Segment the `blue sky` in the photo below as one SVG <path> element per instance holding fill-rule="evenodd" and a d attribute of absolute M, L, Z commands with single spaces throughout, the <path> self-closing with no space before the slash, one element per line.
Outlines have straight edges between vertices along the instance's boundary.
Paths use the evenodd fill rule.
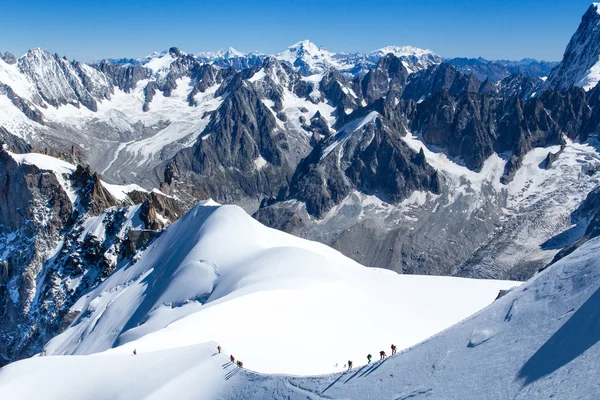
<path fill-rule="evenodd" d="M 388 45 L 411 45 L 430 49 L 445 57 L 467 56 L 472 57 L 480 56 L 490 59 L 520 59 L 526 57 L 560 61 L 566 45 L 592 1 L 586 0 L 411 0 L 362 0 L 305 0 L 301 1 L 251 0 L 172 1 L 84 0 L 31 1 L 27 0 L 0 0 L 0 51 L 10 51 L 19 57 L 32 47 L 41 47 L 49 51 L 84 61 L 110 57 L 140 57 L 175 45 L 187 52 L 215 50 L 232 46 L 241 51 L 279 52 L 299 40 L 309 39 L 331 51 L 369 51 Z"/>

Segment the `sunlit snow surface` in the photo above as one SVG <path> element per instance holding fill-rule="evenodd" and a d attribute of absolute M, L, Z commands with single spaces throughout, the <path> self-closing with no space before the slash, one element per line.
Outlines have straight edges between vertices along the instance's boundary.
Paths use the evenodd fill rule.
<path fill-rule="evenodd" d="M 138 355 L 134 356 L 121 348 L 91 356 L 37 357 L 11 364 L 0 371 L 0 392 L 2 398 L 35 399 L 130 399 L 134 398 L 221 399 L 239 400 L 284 399 L 596 399 L 600 393 L 600 381 L 596 378 L 600 367 L 600 257 L 600 239 L 593 239 L 572 254 L 498 300 L 489 307 L 418 345 L 384 361 L 356 367 L 351 371 L 329 375 L 300 377 L 253 373 L 254 364 L 244 359 L 246 369 L 239 369 L 228 362 L 229 350 L 236 352 L 234 343 L 224 344 L 223 354 L 217 354 L 215 341 L 181 348 L 174 328 L 168 338 L 170 350 L 158 351 L 141 350 L 152 341 L 137 341 Z M 282 360 L 296 356 L 292 349 L 299 343 L 310 340 L 297 331 L 283 343 L 274 340 L 265 348 L 260 341 L 253 344 L 262 349 L 262 354 L 277 353 Z M 362 326 L 373 334 L 391 322 L 393 317 L 374 326 L 360 318 L 365 316 L 356 312 L 356 322 L 344 335 L 351 335 Z M 254 321 L 262 325 L 266 336 L 274 323 L 283 324 L 301 317 L 286 311 L 276 322 Z M 318 325 L 318 320 L 304 320 L 308 329 L 320 332 L 319 340 L 329 340 L 329 334 Z M 321 304 L 321 312 L 338 313 L 328 304 Z M 385 344 L 373 343 L 369 351 L 374 355 Z M 242 336 L 250 327 L 239 323 L 235 328 Z M 315 354 L 313 360 L 317 363 L 323 355 Z M 219 323 L 227 323 L 227 315 Z"/>
<path fill-rule="evenodd" d="M 461 278 L 402 275 L 386 270 L 366 268 L 324 245 L 295 237 L 263 226 L 236 206 L 222 206 L 206 203 L 197 206 L 173 225 L 143 254 L 138 262 L 118 269 L 100 286 L 76 303 L 73 309 L 81 312 L 73 325 L 46 346 L 46 354 L 89 354 L 110 350 L 103 355 L 117 356 L 130 354 L 134 349 L 143 354 L 215 341 L 244 361 L 253 370 L 270 373 L 315 374 L 337 371 L 350 358 L 359 366 L 368 352 L 373 353 L 394 343 L 401 349 L 415 344 L 465 318 L 493 301 L 499 290 L 516 286 L 516 282 L 459 279 Z"/>

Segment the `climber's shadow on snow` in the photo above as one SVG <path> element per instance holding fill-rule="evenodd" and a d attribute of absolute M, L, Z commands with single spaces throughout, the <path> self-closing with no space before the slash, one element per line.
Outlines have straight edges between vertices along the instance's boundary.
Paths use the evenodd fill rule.
<path fill-rule="evenodd" d="M 600 341 L 600 289 L 598 289 L 571 317 L 522 367 L 517 377 L 524 380 L 523 387 L 552 373 L 577 358 L 590 348 Z"/>
<path fill-rule="evenodd" d="M 226 381 L 230 379 L 238 373 L 240 373 L 239 372 L 241 368 L 238 367 L 233 370 L 229 371 L 225 376 L 224 378 Z"/>

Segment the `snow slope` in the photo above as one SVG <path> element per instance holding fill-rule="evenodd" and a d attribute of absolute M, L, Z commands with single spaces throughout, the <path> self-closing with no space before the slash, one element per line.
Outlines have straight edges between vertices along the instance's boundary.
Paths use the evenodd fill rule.
<path fill-rule="evenodd" d="M 568 88 L 575 85 L 583 88 L 587 91 L 595 87 L 600 80 L 600 47 L 598 43 L 600 39 L 600 3 L 592 3 L 592 4 L 582 18 L 582 20 L 577 30 L 571 39 L 564 53 L 563 59 L 559 65 L 553 69 L 545 84 L 545 89 L 554 88 L 559 90 Z"/>
<path fill-rule="evenodd" d="M 494 303 L 483 311 L 409 350 L 379 363 L 340 375 L 300 378 L 264 377 L 260 380 L 250 374 L 238 375 L 225 398 L 236 399 L 284 398 L 295 399 L 311 398 L 356 399 L 594 399 L 600 398 L 600 382 L 597 377 L 600 366 L 600 240 L 594 239 L 575 252 Z"/>
<path fill-rule="evenodd" d="M 499 290 L 516 286 L 515 282 L 404 275 L 384 270 L 366 268 L 324 245 L 304 240 L 263 226 L 236 206 L 217 206 L 207 202 L 197 206 L 170 227 L 142 255 L 137 263 L 120 268 L 98 287 L 75 304 L 72 309 L 81 313 L 70 328 L 47 344 L 46 354 L 91 354 L 111 349 L 107 354 L 129 354 L 135 347 L 140 354 L 217 341 L 245 361 L 250 368 L 263 372 L 305 374 L 338 371 L 348 358 L 359 360 L 379 346 L 388 346 L 393 342 L 400 348 L 411 346 L 470 315 L 493 301 Z"/>
<path fill-rule="evenodd" d="M 28 399 L 32 398 L 61 399 L 142 398 L 157 399 L 166 396 L 178 398 L 245 399 L 483 399 L 596 399 L 600 394 L 600 384 L 597 377 L 600 366 L 600 260 L 597 256 L 600 251 L 600 239 L 593 239 L 570 255 L 495 302 L 484 310 L 410 349 L 384 361 L 358 367 L 349 372 L 320 376 L 300 377 L 258 374 L 249 370 L 237 368 L 227 362 L 228 354 L 216 354 L 214 342 L 150 353 L 120 354 L 119 349 L 92 356 L 76 357 L 39 357 L 14 363 L 0 371 L 0 393 L 8 398 Z"/>

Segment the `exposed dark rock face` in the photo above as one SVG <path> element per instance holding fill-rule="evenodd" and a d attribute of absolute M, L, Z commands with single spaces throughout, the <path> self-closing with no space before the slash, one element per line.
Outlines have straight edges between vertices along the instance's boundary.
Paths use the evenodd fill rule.
<path fill-rule="evenodd" d="M 335 71 L 330 71 L 322 78 L 320 85 L 320 89 L 326 98 L 331 100 L 338 108 L 338 114 L 343 114 L 346 109 L 354 110 L 357 106 L 357 101 L 360 99 L 355 96 L 352 96 L 349 91 L 349 84 L 345 78 L 342 75 Z"/>
<path fill-rule="evenodd" d="M 531 78 L 547 77 L 551 71 L 558 63 L 556 62 L 539 61 L 530 59 L 524 59 L 520 61 L 509 61 L 503 60 L 491 61 L 480 58 L 453 58 L 444 60 L 459 71 L 463 73 L 472 75 L 483 82 L 488 79 L 494 82 L 500 81 L 512 75 L 522 75 Z"/>
<path fill-rule="evenodd" d="M 439 192 L 439 183 L 436 171 L 427 164 L 422 154 L 414 153 L 401 139 L 402 133 L 392 130 L 377 112 L 373 111 L 367 116 L 350 123 L 341 129 L 335 137 L 331 137 L 319 143 L 307 158 L 300 163 L 293 177 L 288 190 L 280 200 L 291 198 L 300 200 L 306 203 L 307 211 L 318 218 L 322 218 L 334 205 L 338 204 L 354 190 L 358 190 L 364 193 L 375 195 L 388 202 L 396 203 L 406 198 L 415 190 L 428 190 L 434 193 Z"/>
<path fill-rule="evenodd" d="M 478 93 L 482 83 L 472 75 L 463 74 L 447 63 L 443 63 L 427 69 L 410 75 L 409 79 L 403 94 L 403 98 L 415 101 L 421 101 L 429 96 L 444 90 L 453 95 L 457 95 L 463 93 Z"/>
<path fill-rule="evenodd" d="M 166 228 L 169 223 L 178 219 L 184 215 L 188 211 L 189 207 L 183 204 L 181 201 L 169 196 L 154 191 L 149 193 L 145 192 L 135 191 L 128 194 L 132 201 L 136 204 L 142 204 L 141 212 L 140 216 L 145 225 L 148 229 L 155 230 Z"/>
<path fill-rule="evenodd" d="M 151 75 L 151 71 L 139 65 L 125 64 L 126 65 L 114 64 L 105 60 L 100 63 L 93 66 L 108 77 L 110 78 L 112 85 L 113 85 L 126 92 L 130 92 L 136 85 L 139 81 L 147 78 Z"/>
<path fill-rule="evenodd" d="M 147 112 L 150 109 L 149 106 L 152 100 L 158 89 L 158 86 L 156 82 L 149 82 L 144 89 L 144 98 L 143 111 Z"/>
<path fill-rule="evenodd" d="M 522 158 L 531 148 L 559 144 L 563 144 L 562 134 L 571 139 L 579 137 L 584 140 L 595 129 L 600 111 L 597 107 L 594 91 L 587 95 L 582 89 L 573 88 L 566 92 L 546 91 L 539 96 L 522 101 L 519 96 L 506 99 L 496 95 L 462 92 L 454 96 L 444 89 L 418 104 L 416 113 L 412 118 L 412 131 L 423 135 L 425 143 L 443 148 L 453 157 L 460 157 L 468 168 L 477 171 L 481 169 L 485 160 L 494 152 L 500 154 L 509 152 L 511 155 L 503 182 L 509 182 L 516 171 L 520 167 Z"/>
<path fill-rule="evenodd" d="M 51 105 L 56 106 L 71 104 L 77 107 L 82 105 L 93 111 L 97 111 L 97 101 L 110 98 L 113 91 L 112 85 L 101 76 L 95 70 L 76 61 L 70 62 L 56 55 L 52 55 L 40 49 L 33 49 L 18 60 L 19 69 L 36 85 L 37 91 L 43 100 Z"/>
<path fill-rule="evenodd" d="M 0 358 L 9 360 L 20 355 L 20 351 L 29 339 L 29 335 L 20 336 L 16 330 L 28 330 L 30 326 L 24 327 L 25 321 L 29 321 L 32 304 L 36 288 L 36 277 L 43 267 L 44 257 L 48 257 L 62 229 L 71 219 L 73 207 L 54 174 L 43 171 L 32 165 L 18 164 L 7 152 L 0 150 L 0 193 L 2 198 L 0 202 L 0 242 L 3 248 L 13 246 L 3 261 L 4 271 L 0 279 Z"/>
<path fill-rule="evenodd" d="M 209 64 L 195 65 L 191 71 L 191 77 L 193 84 L 193 88 L 188 97 L 188 105 L 196 107 L 197 103 L 193 96 L 199 93 L 204 93 L 208 88 L 221 83 L 223 80 L 223 71 Z"/>
<path fill-rule="evenodd" d="M 31 151 L 31 146 L 22 139 L 14 135 L 9 132 L 4 128 L 0 126 L 0 146 L 5 145 L 7 146 L 8 150 L 19 153 L 26 153 Z"/>
<path fill-rule="evenodd" d="M 527 206 L 522 214 L 506 221 L 502 211 L 510 200 L 501 189 L 488 182 L 475 192 L 467 177 L 449 179 L 428 165 L 424 151 L 408 148 L 403 140 L 409 131 L 431 150 L 450 156 L 456 163 L 476 172 L 482 171 L 485 161 L 497 153 L 507 161 L 498 186 L 509 184 L 523 163 L 523 159 L 532 149 L 558 145 L 564 147 L 567 140 L 584 140 L 596 134 L 600 115 L 598 89 L 588 92 L 575 87 L 563 92 L 553 91 L 540 92 L 541 80 L 515 75 L 498 82 L 480 82 L 457 71 L 451 65 L 441 65 L 409 75 L 400 99 L 382 84 L 381 98 L 350 113 L 338 114 L 335 134 L 326 139 L 313 142 L 314 148 L 310 155 L 300 163 L 288 187 L 273 199 L 265 200 L 255 217 L 264 223 L 310 239 L 323 241 L 362 263 L 408 273 L 424 273 L 496 278 L 527 279 L 540 267 L 540 261 L 495 265 L 490 258 L 516 243 L 517 232 L 539 222 L 543 212 L 535 206 Z M 393 225 L 390 221 L 404 219 L 399 203 L 415 191 L 442 196 L 415 209 L 405 227 Z M 391 174 L 382 161 L 390 137 L 400 139 L 394 150 L 408 167 L 393 167 L 396 174 Z M 351 136 L 341 127 L 361 120 L 371 112 L 377 112 L 381 129 L 370 132 L 377 122 L 364 126 Z M 374 214 L 361 218 L 370 208 L 361 203 L 364 195 L 372 195 L 384 203 L 384 218 Z M 360 105 L 363 99 L 362 80 L 355 80 L 352 84 Z M 552 168 L 557 156 L 555 150 L 538 168 Z M 391 82 L 384 69 L 380 69 L 380 82 Z M 456 186 L 467 186 L 466 192 L 455 197 Z M 465 213 L 472 215 L 466 220 L 459 216 Z M 479 203 L 475 210 L 469 204 L 474 201 Z"/>
<path fill-rule="evenodd" d="M 3 57 L 1 58 L 8 64 L 13 65 L 17 63 L 17 60 L 13 54 L 9 52 L 5 52 Z M 0 55 L 1 57 L 1 52 Z"/>
<path fill-rule="evenodd" d="M 368 72 L 363 78 L 360 86 L 361 90 L 362 98 L 369 104 L 385 96 L 390 103 L 396 99 L 400 99 L 406 85 L 408 77 L 408 72 L 399 59 L 389 53 L 388 55 L 380 59 L 376 67 Z"/>
<path fill-rule="evenodd" d="M 176 171 L 180 179 L 186 174 L 198 188 L 209 193 L 216 198 L 232 201 L 246 196 L 250 197 L 262 194 L 273 195 L 292 172 L 293 165 L 288 165 L 285 153 L 290 149 L 286 137 L 282 132 L 278 132 L 276 118 L 252 89 L 242 87 L 224 101 L 203 133 L 208 138 L 199 141 L 191 148 L 180 151 L 175 158 L 170 170 Z M 258 171 L 254 161 L 261 157 L 272 166 Z"/>
<path fill-rule="evenodd" d="M 311 119 L 310 122 L 310 130 L 312 131 L 311 144 L 314 146 L 322 140 L 326 139 L 332 135 L 332 133 L 326 121 L 321 114 L 317 111 Z"/>
<path fill-rule="evenodd" d="M 44 170 L 27 162 L 18 162 L 7 151 L 0 149 L 0 360 L 0 364 L 30 356 L 41 350 L 44 343 L 64 329 L 75 316 L 67 312 L 79 297 L 104 280 L 121 263 L 135 262 L 135 254 L 161 233 L 162 228 L 182 215 L 186 209 L 175 199 L 155 192 L 134 194 L 126 200 L 116 200 L 102 185 L 99 175 L 87 167 L 79 166 L 74 173 L 57 176 L 58 172 Z M 134 198 L 144 201 L 140 207 L 133 206 Z M 132 219 L 144 222 L 142 226 L 134 226 Z"/>
<path fill-rule="evenodd" d="M 506 98 L 506 99 L 515 97 L 521 99 L 522 101 L 526 101 L 538 94 L 541 91 L 544 84 L 543 80 L 535 77 L 528 77 L 524 75 L 510 75 L 501 81 L 498 85 L 497 92 L 498 97 Z M 480 88 L 480 93 L 482 93 L 483 88 Z"/>
<path fill-rule="evenodd" d="M 72 178 L 74 185 L 78 190 L 80 197 L 79 202 L 90 215 L 95 216 L 99 215 L 107 208 L 120 205 L 120 202 L 118 201 L 102 186 L 100 176 L 98 173 L 93 172 L 89 166 L 84 166 L 78 165 L 76 170 L 73 174 Z"/>
<path fill-rule="evenodd" d="M 593 3 L 583 16 L 580 24 L 577 30 L 571 39 L 566 49 L 561 63 L 553 69 L 548 78 L 545 85 L 545 89 L 550 89 L 563 90 L 568 89 L 574 85 L 589 89 L 593 88 L 598 82 L 600 78 L 596 72 L 592 71 L 593 67 L 597 65 L 600 54 L 600 16 L 598 3 Z"/>
<path fill-rule="evenodd" d="M 28 101 L 21 98 L 13 91 L 11 87 L 0 82 L 0 95 L 6 95 L 17 108 L 22 111 L 25 116 L 33 121 L 37 122 L 41 125 L 44 125 L 44 121 L 43 114 L 32 104 Z"/>

